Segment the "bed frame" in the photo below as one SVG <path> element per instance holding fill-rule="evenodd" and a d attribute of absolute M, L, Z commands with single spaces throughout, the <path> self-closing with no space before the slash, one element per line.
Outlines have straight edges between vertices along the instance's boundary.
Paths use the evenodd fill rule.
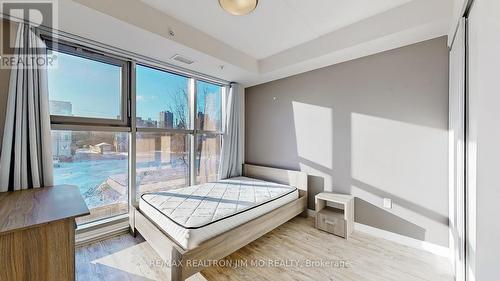
<path fill-rule="evenodd" d="M 166 266 L 170 267 L 170 275 L 172 281 L 184 280 L 202 270 L 213 261 L 220 260 L 255 240 L 298 215 L 307 216 L 307 174 L 303 172 L 293 171 L 254 165 L 244 164 L 243 169 L 244 176 L 260 179 L 293 186 L 299 189 L 299 198 L 268 213 L 210 239 L 205 241 L 195 248 L 187 250 L 178 245 L 174 240 L 138 209 L 133 208 L 130 221 L 133 234 L 136 230 L 142 235 L 165 262 Z"/>

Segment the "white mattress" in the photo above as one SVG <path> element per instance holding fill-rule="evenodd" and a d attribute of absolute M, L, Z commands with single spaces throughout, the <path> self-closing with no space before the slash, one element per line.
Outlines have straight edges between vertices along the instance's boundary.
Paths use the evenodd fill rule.
<path fill-rule="evenodd" d="M 142 195 L 139 204 L 140 211 L 153 221 L 181 246 L 185 249 L 192 249 L 204 241 L 269 212 L 294 200 L 299 197 L 297 188 L 245 177 L 237 177 L 216 182 L 161 192 L 147 193 Z"/>

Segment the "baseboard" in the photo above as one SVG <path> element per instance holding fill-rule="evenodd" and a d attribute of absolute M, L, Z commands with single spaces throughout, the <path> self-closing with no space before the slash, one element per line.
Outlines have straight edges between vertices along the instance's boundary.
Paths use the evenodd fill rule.
<path fill-rule="evenodd" d="M 127 227 L 120 228 L 118 229 L 114 229 L 110 231 L 102 232 L 97 233 L 93 235 L 88 235 L 85 237 L 80 237 L 75 239 L 75 247 L 82 247 L 91 244 L 106 240 L 117 236 L 125 234 L 130 233 L 128 225 Z"/>
<path fill-rule="evenodd" d="M 115 218 L 108 219 L 109 221 L 104 220 L 100 222 L 93 224 L 86 225 L 85 227 L 80 228 L 76 231 L 75 242 L 75 246 L 79 247 L 111 238 L 118 235 L 124 234 L 129 232 L 129 223 L 128 218 L 122 216 Z"/>
<path fill-rule="evenodd" d="M 428 242 L 419 240 L 384 230 L 359 223 L 355 223 L 354 227 L 356 231 L 364 232 L 373 236 L 384 239 L 414 248 L 422 250 L 444 257 L 449 258 L 450 256 L 450 248 Z M 76 238 L 76 247 L 80 246 L 98 241 L 117 235 L 128 232 L 128 221 L 120 221 L 119 223 L 102 227 L 81 233 L 78 234 Z M 315 211 L 308 208 L 307 213 L 309 217 L 315 217 Z"/>
<path fill-rule="evenodd" d="M 382 238 L 394 242 L 417 249 L 426 251 L 436 255 L 448 258 L 450 257 L 450 248 L 428 242 L 412 238 L 402 235 L 391 232 L 355 222 L 354 229 L 357 231 L 363 232 L 379 238 Z M 307 212 L 309 217 L 315 217 L 315 211 L 308 208 Z"/>
<path fill-rule="evenodd" d="M 381 238 L 404 245 L 429 252 L 439 256 L 449 258 L 450 254 L 450 248 L 428 242 L 419 240 L 384 230 L 373 227 L 359 223 L 355 223 L 354 229 L 371 235 L 377 237 Z"/>

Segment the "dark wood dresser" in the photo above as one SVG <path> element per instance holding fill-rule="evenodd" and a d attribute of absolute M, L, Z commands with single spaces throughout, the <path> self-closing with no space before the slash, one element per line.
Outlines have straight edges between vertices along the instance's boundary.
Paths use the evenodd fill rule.
<path fill-rule="evenodd" d="M 50 280 L 75 280 L 75 218 L 89 214 L 89 211 L 77 187 L 73 186 L 55 186 L 42 188 L 0 193 L 0 280 L 14 281 L 19 280 L 24 281 L 35 280 L 39 281 Z"/>

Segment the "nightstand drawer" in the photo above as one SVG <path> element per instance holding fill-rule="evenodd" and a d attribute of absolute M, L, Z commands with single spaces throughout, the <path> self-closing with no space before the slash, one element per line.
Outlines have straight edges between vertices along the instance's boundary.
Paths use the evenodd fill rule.
<path fill-rule="evenodd" d="M 322 192 L 315 196 L 316 223 L 316 228 L 333 234 L 348 239 L 352 233 L 354 228 L 354 197 L 350 195 L 327 192 Z"/>
<path fill-rule="evenodd" d="M 321 230 L 331 233 L 338 236 L 345 237 L 346 222 L 344 218 L 343 212 L 334 210 L 336 209 L 325 208 L 320 211 L 316 214 L 316 227 Z"/>

